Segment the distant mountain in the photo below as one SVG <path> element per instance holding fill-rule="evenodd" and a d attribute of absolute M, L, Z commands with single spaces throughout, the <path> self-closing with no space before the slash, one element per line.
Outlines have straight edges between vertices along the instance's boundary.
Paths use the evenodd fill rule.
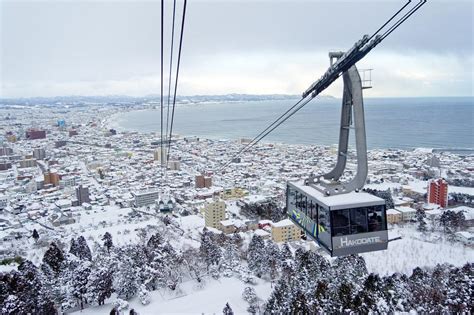
<path fill-rule="evenodd" d="M 110 95 L 108 96 L 67 96 L 45 97 L 13 98 L 0 98 L 0 105 L 47 105 L 51 106 L 58 105 L 81 105 L 98 103 L 103 104 L 117 105 L 124 104 L 140 104 L 148 102 L 160 102 L 160 95 L 149 95 L 141 97 L 135 97 L 123 95 Z M 197 103 L 220 102 L 239 102 L 256 101 L 275 100 L 298 99 L 301 95 L 271 94 L 260 95 L 246 94 L 237 94 L 216 95 L 203 95 L 177 96 L 176 103 L 183 104 Z M 328 98 L 332 99 L 335 97 L 329 96 L 318 96 L 318 98 Z M 163 98 L 167 101 L 167 95 Z"/>

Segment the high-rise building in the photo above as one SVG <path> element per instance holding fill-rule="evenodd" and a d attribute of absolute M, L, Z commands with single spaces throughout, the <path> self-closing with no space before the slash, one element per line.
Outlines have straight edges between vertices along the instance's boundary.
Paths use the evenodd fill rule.
<path fill-rule="evenodd" d="M 203 188 L 205 187 L 205 183 L 204 176 L 202 175 L 197 175 L 195 178 L 195 188 Z"/>
<path fill-rule="evenodd" d="M 443 208 L 447 207 L 448 203 L 448 183 L 443 179 L 437 179 L 435 180 L 433 179 L 428 182 L 428 203 L 432 203 L 437 204 Z"/>
<path fill-rule="evenodd" d="M 212 186 L 212 178 L 208 176 L 201 175 L 197 175 L 195 178 L 195 188 L 208 188 Z"/>
<path fill-rule="evenodd" d="M 214 201 L 206 206 L 205 211 L 205 226 L 210 227 L 212 227 L 218 229 L 220 225 L 218 224 L 225 219 L 226 205 L 224 201 Z"/>
<path fill-rule="evenodd" d="M 76 188 L 76 197 L 78 201 L 78 204 L 81 205 L 84 203 L 88 203 L 90 202 L 89 193 L 89 188 L 81 185 Z"/>
<path fill-rule="evenodd" d="M 46 185 L 50 184 L 54 186 L 58 186 L 59 185 L 59 181 L 60 179 L 58 174 L 54 172 L 48 172 L 44 173 L 44 184 Z"/>
<path fill-rule="evenodd" d="M 167 160 L 167 150 L 165 147 L 163 150 L 163 155 L 161 149 L 156 149 L 154 152 L 154 160 L 159 162 L 163 161 L 163 164 L 165 164 Z"/>
<path fill-rule="evenodd" d="M 38 160 L 44 160 L 46 157 L 46 153 L 44 148 L 34 148 L 33 153 L 33 157 Z"/>
<path fill-rule="evenodd" d="M 156 203 L 154 202 L 159 199 L 159 192 L 155 190 L 142 190 L 144 191 L 131 192 L 134 197 L 134 205 L 137 207 L 141 207 Z"/>
<path fill-rule="evenodd" d="M 204 185 L 206 188 L 210 188 L 212 185 L 212 178 L 210 177 L 204 177 Z"/>
<path fill-rule="evenodd" d="M 36 159 L 25 159 L 20 161 L 20 168 L 35 167 L 37 164 Z"/>
<path fill-rule="evenodd" d="M 180 169 L 180 162 L 178 161 L 170 161 L 172 160 L 168 161 L 168 167 L 170 170 L 174 170 L 179 171 Z"/>

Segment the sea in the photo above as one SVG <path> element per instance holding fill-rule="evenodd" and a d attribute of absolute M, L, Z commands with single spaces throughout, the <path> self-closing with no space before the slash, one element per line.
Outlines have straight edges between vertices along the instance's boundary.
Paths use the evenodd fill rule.
<path fill-rule="evenodd" d="M 382 148 L 396 148 L 403 149 L 426 148 L 472 154 L 474 150 L 474 97 L 435 97 L 431 98 L 368 98 L 364 99 L 367 144 L 369 149 Z M 176 106 L 173 133 L 182 135 L 203 137 L 211 139 L 228 139 L 253 138 L 295 103 L 297 99 L 261 101 L 214 103 L 182 104 Z M 338 143 L 341 105 L 341 100 L 334 98 L 323 98 L 313 100 L 261 141 L 293 144 L 320 145 L 333 145 Z M 120 131 L 160 132 L 160 109 L 135 110 L 119 113 L 110 119 L 112 125 Z"/>

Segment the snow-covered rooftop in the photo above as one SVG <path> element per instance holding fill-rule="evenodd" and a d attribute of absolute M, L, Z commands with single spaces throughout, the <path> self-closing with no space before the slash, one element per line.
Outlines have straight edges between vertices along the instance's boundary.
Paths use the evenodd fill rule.
<path fill-rule="evenodd" d="M 275 227 L 281 227 L 292 226 L 295 224 L 290 220 L 288 219 L 284 219 L 284 220 L 274 223 L 272 223 L 272 226 Z"/>
<path fill-rule="evenodd" d="M 330 196 L 326 196 L 318 190 L 313 187 L 299 183 L 290 183 L 308 195 L 316 199 L 321 203 L 328 207 L 332 210 L 343 209 L 347 207 L 358 207 L 367 206 L 382 205 L 386 202 L 381 198 L 365 192 L 353 192 L 342 194 Z"/>

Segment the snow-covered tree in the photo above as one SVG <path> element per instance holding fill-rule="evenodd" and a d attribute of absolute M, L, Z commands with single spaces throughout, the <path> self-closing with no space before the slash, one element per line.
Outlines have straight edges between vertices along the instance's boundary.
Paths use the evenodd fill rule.
<path fill-rule="evenodd" d="M 242 294 L 242 298 L 247 302 L 250 304 L 255 304 L 258 300 L 255 289 L 251 287 L 246 287 L 243 292 Z"/>
<path fill-rule="evenodd" d="M 96 266 L 91 273 L 88 280 L 88 300 L 97 302 L 99 305 L 103 305 L 106 299 L 110 297 L 113 291 L 113 274 L 107 267 L 103 266 Z"/>
<path fill-rule="evenodd" d="M 147 243 L 147 247 L 151 249 L 155 249 L 159 247 L 160 245 L 164 243 L 164 239 L 162 235 L 158 232 L 151 236 Z"/>
<path fill-rule="evenodd" d="M 293 293 L 288 286 L 285 279 L 280 279 L 275 287 L 275 288 L 271 294 L 269 299 L 265 305 L 264 314 L 288 314 L 292 313 L 290 304 L 293 299 Z"/>
<path fill-rule="evenodd" d="M 422 209 L 418 209 L 416 212 L 415 218 L 418 224 L 417 229 L 421 232 L 426 232 L 427 230 L 427 224 L 425 220 L 426 218 L 426 214 Z"/>
<path fill-rule="evenodd" d="M 270 279 L 274 279 L 277 277 L 280 267 L 282 259 L 280 251 L 278 247 L 274 242 L 270 241 L 268 241 L 266 246 L 264 256 L 265 254 L 264 267 L 264 272 L 268 271 L 268 276 L 269 274 Z"/>
<path fill-rule="evenodd" d="M 447 276 L 448 282 L 446 286 L 446 302 L 450 312 L 459 314 L 464 313 L 473 313 L 474 304 L 472 298 L 474 294 L 474 263 L 467 263 L 461 268 L 451 267 Z"/>
<path fill-rule="evenodd" d="M 138 280 L 138 276 L 136 271 L 133 267 L 133 263 L 130 257 L 124 257 L 122 261 L 119 263 L 117 272 L 115 276 L 114 289 L 118 296 L 121 298 L 129 299 L 137 294 L 139 287 Z"/>
<path fill-rule="evenodd" d="M 213 239 L 213 233 L 206 230 L 207 231 L 203 231 L 203 234 L 201 238 L 200 252 L 208 268 L 212 265 L 218 265 L 221 259 L 221 249 Z"/>
<path fill-rule="evenodd" d="M 108 232 L 107 232 L 103 235 L 102 239 L 104 247 L 106 248 L 108 253 L 110 253 L 110 250 L 113 246 L 112 235 Z"/>
<path fill-rule="evenodd" d="M 3 303 L 1 309 L 1 314 L 27 314 L 27 309 L 23 301 L 22 301 L 15 295 L 8 295 L 6 299 Z"/>
<path fill-rule="evenodd" d="M 79 257 L 79 248 L 75 238 L 73 238 L 75 237 L 71 238 L 70 245 L 69 253 L 75 255 L 77 257 Z"/>
<path fill-rule="evenodd" d="M 73 271 L 71 280 L 72 294 L 78 301 L 77 305 L 78 304 L 82 310 L 87 303 L 87 293 L 89 286 L 88 281 L 91 273 L 90 262 L 86 261 L 79 261 Z"/>
<path fill-rule="evenodd" d="M 250 270 L 256 274 L 260 278 L 265 272 L 266 265 L 265 262 L 265 242 L 261 236 L 255 234 L 252 238 L 249 244 L 247 256 L 248 265 Z"/>
<path fill-rule="evenodd" d="M 63 267 L 63 263 L 65 260 L 64 255 L 61 249 L 53 242 L 45 253 L 43 257 L 43 263 L 45 263 L 49 265 L 53 271 L 57 274 L 60 272 Z"/>
<path fill-rule="evenodd" d="M 230 240 L 227 240 L 224 245 L 223 250 L 222 259 L 224 267 L 232 270 L 233 269 L 237 266 L 239 265 L 239 251 L 236 244 Z"/>
<path fill-rule="evenodd" d="M 79 236 L 77 240 L 78 253 L 77 253 L 79 258 L 84 260 L 88 260 L 90 261 L 92 260 L 92 256 L 91 251 L 87 243 L 86 239 L 82 236 Z"/>
<path fill-rule="evenodd" d="M 34 228 L 32 235 L 32 236 L 35 241 L 36 244 L 39 238 L 39 234 L 37 230 L 35 229 Z"/>
<path fill-rule="evenodd" d="M 226 303 L 226 304 L 223 310 L 223 314 L 226 315 L 232 315 L 234 314 L 232 309 L 229 304 L 230 303 Z"/>
<path fill-rule="evenodd" d="M 141 285 L 139 290 L 138 295 L 140 301 L 142 305 L 147 305 L 149 304 L 151 299 L 150 296 L 149 291 L 147 290 L 145 285 Z"/>

